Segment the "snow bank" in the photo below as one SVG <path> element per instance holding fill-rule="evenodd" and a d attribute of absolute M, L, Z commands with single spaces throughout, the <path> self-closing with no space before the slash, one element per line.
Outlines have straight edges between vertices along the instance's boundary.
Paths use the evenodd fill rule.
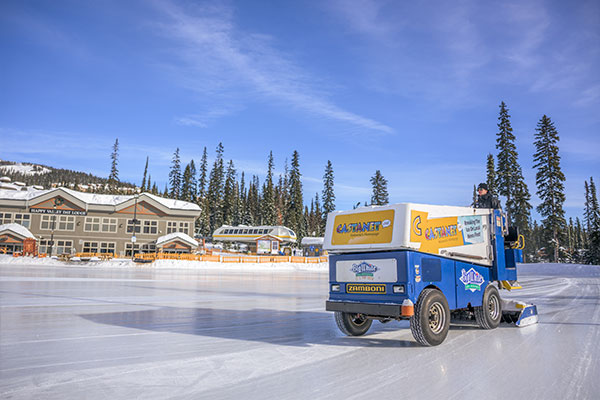
<path fill-rule="evenodd" d="M 65 267 L 80 267 L 103 268 L 161 269 L 182 269 L 205 270 L 250 271 L 283 272 L 299 271 L 318 272 L 328 272 L 328 263 L 291 263 L 287 262 L 281 263 L 230 263 L 204 262 L 180 260 L 158 260 L 152 263 L 144 264 L 138 264 L 129 259 L 115 259 L 104 261 L 72 262 L 66 262 L 53 258 L 14 257 L 6 255 L 0 255 L 0 265 L 51 265 Z"/>

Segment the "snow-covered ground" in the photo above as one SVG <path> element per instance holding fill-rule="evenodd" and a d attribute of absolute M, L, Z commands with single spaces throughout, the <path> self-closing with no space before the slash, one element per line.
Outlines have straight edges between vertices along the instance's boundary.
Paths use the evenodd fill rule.
<path fill-rule="evenodd" d="M 71 265 L 47 259 L 33 261 L 0 256 L 0 398 L 15 399 L 132 399 L 184 398 L 189 399 L 338 399 L 342 398 L 413 399 L 513 398 L 520 399 L 600 399 L 600 267 L 540 264 L 520 266 L 519 273 L 524 289 L 509 296 L 537 304 L 541 323 L 521 329 L 504 324 L 488 332 L 469 325 L 453 325 L 446 341 L 435 349 L 417 346 L 406 322 L 374 323 L 368 336 L 347 338 L 338 331 L 331 313 L 324 311 L 328 282 L 326 264 L 222 264 L 164 260 L 150 265 L 132 265 L 129 260 Z"/>

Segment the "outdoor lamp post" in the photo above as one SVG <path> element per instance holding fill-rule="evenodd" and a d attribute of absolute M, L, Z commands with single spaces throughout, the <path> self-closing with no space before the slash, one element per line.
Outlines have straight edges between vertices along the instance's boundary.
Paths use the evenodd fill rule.
<path fill-rule="evenodd" d="M 63 198 L 58 197 L 54 199 L 53 206 L 52 227 L 51 237 L 50 240 L 50 246 L 49 257 L 52 257 L 52 255 L 54 243 L 53 237 L 54 237 L 55 226 L 57 207 L 62 205 L 64 202 Z"/>

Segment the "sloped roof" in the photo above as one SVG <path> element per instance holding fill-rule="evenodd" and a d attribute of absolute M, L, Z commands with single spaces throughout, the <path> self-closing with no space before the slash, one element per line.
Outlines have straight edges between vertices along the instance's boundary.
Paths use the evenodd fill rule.
<path fill-rule="evenodd" d="M 322 246 L 324 242 L 324 237 L 303 237 L 301 241 L 301 245 L 306 245 L 308 246 L 313 245 L 317 245 Z"/>
<path fill-rule="evenodd" d="M 23 226 L 19 224 L 13 223 L 8 223 L 10 224 L 6 224 L 0 225 L 0 233 L 4 232 L 5 231 L 11 231 L 23 237 L 28 238 L 36 239 L 36 238 L 28 229 Z"/>
<path fill-rule="evenodd" d="M 0 190 L 0 199 L 23 200 L 30 200 L 55 191 L 62 191 L 88 204 L 116 206 L 135 198 L 135 195 L 115 195 L 86 193 L 77 191 L 67 188 L 62 187 L 46 190 L 37 190 L 28 188 L 28 190 Z M 167 199 L 147 193 L 141 193 L 138 198 L 145 196 L 157 202 L 170 209 L 200 211 L 200 207 L 197 204 L 179 200 Z"/>
<path fill-rule="evenodd" d="M 156 242 L 156 245 L 159 246 L 165 243 L 167 243 L 176 239 L 182 240 L 183 241 L 193 246 L 198 246 L 198 241 L 197 241 L 188 235 L 184 233 L 180 232 L 174 232 L 169 234 L 159 237 Z"/>

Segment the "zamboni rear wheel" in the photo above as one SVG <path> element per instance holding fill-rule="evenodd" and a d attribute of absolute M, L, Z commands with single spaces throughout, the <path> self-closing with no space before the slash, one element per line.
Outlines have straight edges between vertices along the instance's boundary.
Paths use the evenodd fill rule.
<path fill-rule="evenodd" d="M 416 305 L 414 314 L 410 320 L 410 326 L 412 334 L 418 343 L 425 346 L 436 346 L 442 343 L 445 339 L 448 333 L 450 324 L 450 310 L 446 298 L 439 290 L 433 289 L 424 289 L 420 295 Z"/>
<path fill-rule="evenodd" d="M 484 292 L 482 306 L 480 307 L 474 307 L 475 318 L 479 326 L 483 329 L 494 329 L 498 327 L 502 318 L 502 303 L 497 288 L 489 283 Z"/>
<path fill-rule="evenodd" d="M 369 329 L 372 324 L 372 320 L 367 318 L 360 314 L 356 314 L 341 312 L 335 312 L 335 320 L 339 329 L 345 334 L 349 336 L 360 336 L 365 334 Z"/>

